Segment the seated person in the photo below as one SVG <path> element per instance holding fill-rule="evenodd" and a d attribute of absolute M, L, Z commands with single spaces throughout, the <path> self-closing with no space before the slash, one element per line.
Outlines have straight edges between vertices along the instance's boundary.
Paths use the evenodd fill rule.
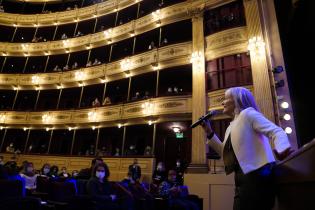
<path fill-rule="evenodd" d="M 80 171 L 77 177 L 79 179 L 90 179 L 91 177 L 92 171 L 96 164 L 97 165 L 103 163 L 103 159 L 101 158 L 97 158 L 93 159 L 91 163 L 91 167 L 90 168 L 86 168 L 81 170 Z"/>
<path fill-rule="evenodd" d="M 76 62 L 74 62 L 73 66 L 72 64 L 72 69 L 74 69 L 78 68 L 78 63 Z"/>
<path fill-rule="evenodd" d="M 59 175 L 58 177 L 58 173 L 59 169 L 58 166 L 54 165 L 50 168 L 49 178 L 50 177 L 56 179 L 58 179 Z"/>
<path fill-rule="evenodd" d="M 106 96 L 108 97 L 105 97 L 105 98 L 102 105 L 110 105 L 111 104 L 111 100 L 110 97 Z"/>
<path fill-rule="evenodd" d="M 140 94 L 141 93 L 137 92 L 134 94 L 136 95 L 132 97 L 132 100 L 136 100 L 140 99 Z"/>
<path fill-rule="evenodd" d="M 174 170 L 169 170 L 168 175 L 168 179 L 160 184 L 158 194 L 160 197 L 168 199 L 170 207 L 170 208 L 179 207 L 180 207 L 186 210 L 199 210 L 199 208 L 197 204 L 187 199 L 188 194 L 188 190 L 186 186 L 179 186 L 177 182 L 176 175 L 176 171 Z"/>
<path fill-rule="evenodd" d="M 115 148 L 115 151 L 114 156 L 120 156 L 120 149 L 119 148 Z"/>
<path fill-rule="evenodd" d="M 69 173 L 67 173 L 67 168 L 66 167 L 62 167 L 61 169 L 61 173 L 59 175 L 60 178 L 65 178 L 63 179 L 67 178 L 70 178 L 71 177 Z"/>
<path fill-rule="evenodd" d="M 4 165 L 4 157 L 2 156 L 0 156 L 0 165 Z"/>
<path fill-rule="evenodd" d="M 92 66 L 92 62 L 89 60 L 86 65 L 86 67 L 91 67 Z"/>
<path fill-rule="evenodd" d="M 79 173 L 79 171 L 77 170 L 73 170 L 71 174 L 72 178 L 76 179 L 78 177 Z"/>
<path fill-rule="evenodd" d="M 53 70 L 53 72 L 60 72 L 61 70 L 61 68 L 57 65 L 56 65 Z"/>
<path fill-rule="evenodd" d="M 126 155 L 130 155 L 130 156 L 134 155 L 138 155 L 137 154 L 136 146 L 135 145 L 131 145 L 130 144 L 129 149 L 126 150 Z"/>
<path fill-rule="evenodd" d="M 67 64 L 63 67 L 63 71 L 65 71 L 69 70 L 69 65 Z"/>
<path fill-rule="evenodd" d="M 40 176 L 43 177 L 49 177 L 50 171 L 50 164 L 46 163 L 45 163 L 41 169 L 40 172 Z"/>
<path fill-rule="evenodd" d="M 68 38 L 66 34 L 64 32 L 61 37 L 61 39 L 67 39 Z"/>
<path fill-rule="evenodd" d="M 109 171 L 108 167 L 105 163 L 102 163 L 95 165 L 94 169 L 93 167 L 92 175 L 87 184 L 87 191 L 88 193 L 96 203 L 97 209 L 104 210 L 114 210 L 119 209 L 119 205 L 117 201 L 117 197 L 110 184 L 108 180 L 109 175 Z"/>
<path fill-rule="evenodd" d="M 91 144 L 89 149 L 86 150 L 85 155 L 88 156 L 90 155 L 93 156 L 95 155 L 95 146 Z"/>
<path fill-rule="evenodd" d="M 35 174 L 35 172 L 34 167 L 32 162 L 27 162 L 29 163 L 26 163 L 21 174 L 20 175 L 25 181 L 25 186 L 26 192 L 27 194 L 31 194 L 32 192 L 36 190 L 36 182 L 38 174 Z"/>
<path fill-rule="evenodd" d="M 96 97 L 92 102 L 92 107 L 99 107 L 101 105 L 99 99 Z"/>
<path fill-rule="evenodd" d="M 160 185 L 163 181 L 166 181 L 167 177 L 167 173 L 166 171 L 164 162 L 158 162 L 157 166 L 152 176 L 152 182 L 150 186 L 150 192 L 154 195 L 158 195 L 159 184 Z"/>
<path fill-rule="evenodd" d="M 101 63 L 96 57 L 93 63 L 93 67 L 95 65 L 100 65 Z"/>
<path fill-rule="evenodd" d="M 10 153 L 14 153 L 15 151 L 14 144 L 11 142 L 6 148 L 6 152 Z"/>
<path fill-rule="evenodd" d="M 148 156 L 151 155 L 152 155 L 151 147 L 150 146 L 146 146 L 144 150 L 144 155 Z"/>

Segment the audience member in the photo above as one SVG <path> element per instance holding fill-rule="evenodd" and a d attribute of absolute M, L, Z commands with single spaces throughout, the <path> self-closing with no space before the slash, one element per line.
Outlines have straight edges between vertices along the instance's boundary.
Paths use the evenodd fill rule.
<path fill-rule="evenodd" d="M 120 149 L 119 148 L 115 148 L 115 151 L 114 156 L 120 156 Z"/>
<path fill-rule="evenodd" d="M 49 177 L 50 175 L 50 164 L 46 163 L 42 166 L 42 167 L 40 171 L 40 176 L 45 177 Z"/>
<path fill-rule="evenodd" d="M 54 165 L 50 168 L 50 171 L 49 176 L 54 179 L 58 179 L 58 173 L 59 169 L 58 166 Z"/>
<path fill-rule="evenodd" d="M 92 101 L 92 107 L 97 107 L 101 106 L 100 102 L 97 97 Z"/>
<path fill-rule="evenodd" d="M 14 153 L 15 151 L 14 144 L 11 142 L 6 148 L 6 152 L 10 153 Z"/>
<path fill-rule="evenodd" d="M 138 164 L 138 160 L 135 158 L 133 162 L 133 164 L 129 165 L 128 169 L 128 173 L 132 174 L 131 175 L 131 177 L 135 182 L 139 182 L 141 177 L 141 168 Z"/>
<path fill-rule="evenodd" d="M 64 32 L 61 37 L 61 39 L 67 39 L 68 38 L 66 34 Z"/>
<path fill-rule="evenodd" d="M 137 155 L 138 151 L 137 153 L 136 146 L 132 144 L 128 147 L 130 148 L 126 150 L 126 155 L 131 155 L 129 156 L 136 155 Z"/>
<path fill-rule="evenodd" d="M 103 163 L 103 162 L 102 158 L 96 158 L 94 159 L 93 159 L 91 163 L 91 167 L 80 170 L 79 175 L 78 173 L 78 178 L 81 179 L 90 179 L 92 173 L 93 167 L 94 169 L 95 165 L 97 165 L 101 163 Z"/>
<path fill-rule="evenodd" d="M 144 150 L 144 155 L 148 156 L 151 155 L 152 155 L 151 146 L 146 146 Z"/>
<path fill-rule="evenodd" d="M 2 156 L 0 156 L 0 165 L 4 165 L 4 157 Z"/>
<path fill-rule="evenodd" d="M 74 62 L 72 66 L 72 69 L 77 69 L 78 67 L 78 63 L 76 62 Z"/>
<path fill-rule="evenodd" d="M 105 97 L 105 98 L 102 105 L 110 105 L 111 104 L 111 100 L 110 97 L 106 96 L 108 97 Z"/>
<path fill-rule="evenodd" d="M 71 177 L 69 173 L 67 172 L 67 168 L 66 167 L 62 167 L 61 169 L 61 173 L 59 175 L 60 178 L 70 178 Z"/>
<path fill-rule="evenodd" d="M 23 170 L 21 174 L 20 175 L 25 181 L 25 185 L 26 193 L 29 194 L 30 194 L 36 190 L 36 181 L 38 174 L 35 174 L 35 172 L 34 167 L 32 162 L 27 162 L 25 165 Z"/>
<path fill-rule="evenodd" d="M 56 65 L 53 70 L 53 72 L 60 72 L 61 70 L 61 68 L 57 65 Z"/>
<path fill-rule="evenodd" d="M 188 188 L 185 186 L 179 186 L 176 180 L 177 175 L 175 170 L 169 170 L 168 174 L 168 178 L 167 180 L 162 182 L 159 187 L 159 196 L 168 200 L 170 208 L 178 207 L 178 206 L 183 208 L 186 210 L 199 210 L 199 209 L 198 205 L 193 202 L 188 200 L 187 198 L 188 194 Z"/>
<path fill-rule="evenodd" d="M 91 67 L 92 66 L 92 62 L 89 60 L 86 65 L 86 67 Z"/>
<path fill-rule="evenodd" d="M 92 198 L 96 204 L 97 208 L 97 209 L 104 210 L 106 209 L 111 210 L 115 210 L 119 208 L 119 205 L 117 201 L 117 196 L 111 187 L 111 186 L 108 180 L 109 174 L 110 176 L 108 166 L 104 163 L 103 162 L 98 164 L 93 168 L 92 175 L 87 184 L 87 189 L 88 193 Z"/>
<path fill-rule="evenodd" d="M 69 65 L 67 64 L 63 67 L 63 71 L 65 71 L 69 70 Z"/>
<path fill-rule="evenodd" d="M 93 66 L 98 65 L 102 64 L 101 63 L 97 58 L 95 58 L 93 64 Z"/>

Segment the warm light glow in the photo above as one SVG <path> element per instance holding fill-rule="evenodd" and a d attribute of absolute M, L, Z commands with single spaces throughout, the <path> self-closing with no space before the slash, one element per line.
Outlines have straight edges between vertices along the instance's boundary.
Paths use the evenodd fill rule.
<path fill-rule="evenodd" d="M 37 27 L 39 25 L 35 24 L 34 23 L 34 27 Z"/>
<path fill-rule="evenodd" d="M 283 117 L 284 120 L 289 121 L 291 118 L 290 114 L 285 114 Z"/>
<path fill-rule="evenodd" d="M 179 133 L 181 131 L 179 127 L 172 127 L 174 133 Z"/>
<path fill-rule="evenodd" d="M 153 12 L 152 11 L 152 15 L 155 20 L 161 19 L 160 14 L 161 16 L 161 12 L 159 9 L 157 10 Z"/>
<path fill-rule="evenodd" d="M 35 90 L 40 90 L 42 88 L 38 85 L 36 85 L 35 88 Z"/>
<path fill-rule="evenodd" d="M 2 130 L 6 127 L 1 126 L 0 125 L 0 130 Z"/>
<path fill-rule="evenodd" d="M 38 84 L 40 81 L 40 77 L 36 75 L 32 76 L 32 83 L 34 84 Z"/>
<path fill-rule="evenodd" d="M 96 128 L 96 126 L 92 126 L 92 130 L 95 130 Z"/>
<path fill-rule="evenodd" d="M 88 120 L 91 121 L 97 121 L 97 115 L 96 111 L 91 111 L 89 112 L 88 113 Z"/>
<path fill-rule="evenodd" d="M 157 63 L 152 63 L 151 65 L 153 69 L 154 70 L 158 70 L 159 68 L 159 64 Z"/>
<path fill-rule="evenodd" d="M 129 70 L 128 70 L 124 72 L 126 77 L 127 78 L 131 76 L 131 74 Z"/>
<path fill-rule="evenodd" d="M 13 24 L 14 27 L 17 27 L 17 24 Z"/>
<path fill-rule="evenodd" d="M 57 89 L 62 89 L 64 87 L 60 84 L 57 84 Z"/>
<path fill-rule="evenodd" d="M 5 122 L 6 116 L 5 114 L 0 114 L 0 122 L 3 123 Z"/>
<path fill-rule="evenodd" d="M 283 102 L 282 101 L 281 106 L 283 109 L 287 109 L 289 107 L 289 103 L 287 102 Z"/>
<path fill-rule="evenodd" d="M 19 90 L 19 87 L 17 86 L 13 86 L 13 90 Z"/>
<path fill-rule="evenodd" d="M 48 124 L 52 122 L 53 117 L 52 116 L 48 114 L 44 114 L 42 117 L 42 122 L 46 124 Z"/>
<path fill-rule="evenodd" d="M 112 29 L 107 29 L 109 30 L 104 31 L 105 38 L 110 38 L 112 33 Z"/>
<path fill-rule="evenodd" d="M 87 50 L 91 49 L 91 44 L 88 44 L 86 47 Z"/>
<path fill-rule="evenodd" d="M 49 51 L 45 51 L 44 53 L 46 56 L 49 55 Z"/>
<path fill-rule="evenodd" d="M 68 129 L 70 132 L 73 128 L 72 127 L 68 127 Z"/>
<path fill-rule="evenodd" d="M 71 51 L 68 49 L 66 49 L 65 52 L 68 53 Z"/>
<path fill-rule="evenodd" d="M 75 74 L 75 79 L 79 81 L 80 81 L 84 80 L 86 76 L 85 72 L 81 71 L 76 71 Z"/>
<path fill-rule="evenodd" d="M 121 68 L 125 71 L 128 70 L 130 70 L 132 67 L 132 63 L 130 59 L 128 58 L 124 58 L 126 59 L 123 59 L 120 63 Z"/>
<path fill-rule="evenodd" d="M 27 50 L 29 46 L 28 44 L 23 44 L 21 45 L 23 50 Z"/>
<path fill-rule="evenodd" d="M 78 22 L 79 20 L 77 17 L 74 21 L 74 22 Z"/>
<path fill-rule="evenodd" d="M 25 131 L 29 128 L 26 127 L 24 127 L 23 130 Z"/>
<path fill-rule="evenodd" d="M 105 79 L 101 79 L 101 83 L 106 83 L 107 82 L 106 77 Z"/>
<path fill-rule="evenodd" d="M 154 104 L 150 102 L 146 102 L 142 104 L 141 107 L 143 110 L 142 112 L 144 113 L 142 114 L 149 115 L 154 113 Z"/>
<path fill-rule="evenodd" d="M 194 63 L 198 64 L 201 63 L 202 53 L 201 51 L 195 51 L 197 52 L 193 52 L 191 56 L 190 63 Z"/>
<path fill-rule="evenodd" d="M 7 53 L 3 52 L 2 54 L 3 56 L 7 56 Z"/>
<path fill-rule="evenodd" d="M 292 132 L 292 128 L 291 127 L 287 127 L 286 126 L 285 131 L 287 134 L 291 134 Z"/>
<path fill-rule="evenodd" d="M 255 37 L 257 36 L 250 38 L 248 42 L 248 50 L 249 50 L 251 55 L 253 56 L 260 57 L 264 55 L 265 51 L 265 43 L 262 38 L 263 37 Z"/>
<path fill-rule="evenodd" d="M 123 125 L 119 123 L 117 126 L 119 127 L 117 128 L 121 128 L 122 126 Z"/>
<path fill-rule="evenodd" d="M 152 125 L 153 122 L 150 120 L 148 121 L 148 125 Z"/>
<path fill-rule="evenodd" d="M 46 130 L 47 132 L 51 129 L 47 127 Z"/>

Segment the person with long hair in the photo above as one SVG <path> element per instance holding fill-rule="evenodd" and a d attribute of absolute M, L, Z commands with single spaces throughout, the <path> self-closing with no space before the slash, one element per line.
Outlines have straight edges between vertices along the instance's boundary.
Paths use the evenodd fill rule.
<path fill-rule="evenodd" d="M 268 210 L 272 209 L 274 202 L 274 192 L 272 170 L 276 160 L 271 146 L 269 140 L 273 142 L 275 147 L 274 152 L 277 157 L 282 160 L 292 152 L 291 146 L 287 136 L 283 129 L 271 122 L 260 112 L 252 94 L 248 89 L 241 87 L 234 87 L 228 89 L 225 93 L 225 97 L 222 103 L 224 109 L 222 113 L 230 116 L 232 120 L 225 133 L 224 141 L 222 143 L 214 133 L 209 120 L 205 120 L 202 125 L 207 135 L 207 144 L 211 146 L 223 159 L 226 174 L 235 173 L 235 192 L 233 210 Z"/>

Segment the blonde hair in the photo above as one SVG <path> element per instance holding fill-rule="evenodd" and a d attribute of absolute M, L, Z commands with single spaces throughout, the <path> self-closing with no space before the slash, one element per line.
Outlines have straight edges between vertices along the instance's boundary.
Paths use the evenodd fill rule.
<path fill-rule="evenodd" d="M 232 97 L 234 101 L 235 105 L 235 111 L 234 109 L 235 114 L 237 114 L 241 112 L 243 110 L 250 107 L 254 108 L 257 111 L 259 111 L 259 109 L 257 105 L 253 95 L 252 94 L 247 88 L 241 87 L 231 87 L 233 88 L 229 88 L 225 93 L 226 95 L 230 94 Z"/>

